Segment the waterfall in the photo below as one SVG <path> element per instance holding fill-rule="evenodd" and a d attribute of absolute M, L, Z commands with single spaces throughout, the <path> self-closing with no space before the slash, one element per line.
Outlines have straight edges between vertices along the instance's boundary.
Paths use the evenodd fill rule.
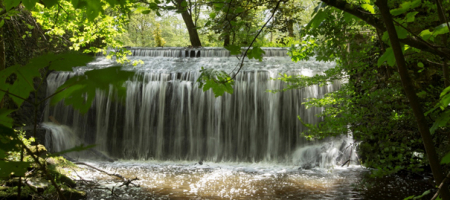
<path fill-rule="evenodd" d="M 334 67 L 334 63 L 325 63 L 312 60 L 295 63 L 286 55 L 286 48 L 264 48 L 267 55 L 262 62 L 245 59 L 244 68 L 236 77 L 233 95 L 228 94 L 215 98 L 211 90 L 203 92 L 196 82 L 201 67 L 210 68 L 231 72 L 238 64 L 238 59 L 230 57 L 227 50 L 220 48 L 187 49 L 183 48 L 130 48 L 133 54 L 129 59 L 145 61 L 135 67 L 127 65 L 122 68 L 136 71 L 135 79 L 127 81 L 127 96 L 125 102 L 112 101 L 115 92 L 106 93 L 99 91 L 90 110 L 84 115 L 61 103 L 45 109 L 45 120 L 51 115 L 60 123 L 72 128 L 77 137 L 89 144 L 97 144 L 97 150 L 104 152 L 113 157 L 125 159 L 197 160 L 222 161 L 245 161 L 250 162 L 267 161 L 274 162 L 291 161 L 295 151 L 310 144 L 299 134 L 306 129 L 297 119 L 298 115 L 308 123 L 316 123 L 321 119 L 314 116 L 322 112 L 322 108 L 314 108 L 306 109 L 302 104 L 306 98 L 318 98 L 329 92 L 339 89 L 342 82 L 336 81 L 322 87 L 317 86 L 277 93 L 270 93 L 266 91 L 285 88 L 286 84 L 273 79 L 280 73 L 311 76 L 321 73 L 326 69 Z M 47 79 L 49 96 L 68 78 L 89 69 L 114 65 L 114 61 L 101 57 L 87 66 L 78 68 L 71 72 L 52 72 Z M 317 151 L 316 155 L 327 152 Z M 190 57 L 192 51 L 195 56 Z"/>

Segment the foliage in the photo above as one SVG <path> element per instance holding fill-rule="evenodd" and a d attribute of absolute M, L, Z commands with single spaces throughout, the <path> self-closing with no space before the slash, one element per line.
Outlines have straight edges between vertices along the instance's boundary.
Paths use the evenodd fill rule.
<path fill-rule="evenodd" d="M 337 8 L 321 3 L 315 9 L 311 20 L 302 32 L 303 38 L 301 43 L 292 47 L 289 51 L 293 61 L 307 60 L 314 56 L 316 60 L 325 61 L 333 61 L 337 62 L 337 67 L 327 71 L 322 75 L 311 77 L 291 77 L 282 75 L 276 79 L 289 83 L 284 90 L 296 89 L 318 84 L 326 84 L 340 78 L 348 78 L 348 83 L 337 92 L 330 93 L 321 99 L 311 99 L 304 104 L 308 107 L 325 107 L 325 111 L 317 117 L 321 117 L 325 120 L 318 124 L 305 124 L 309 129 L 303 134 L 309 138 L 322 138 L 351 132 L 356 140 L 363 141 L 359 147 L 362 162 L 365 166 L 379 169 L 377 176 L 398 171 L 402 169 L 417 171 L 421 170 L 420 166 L 425 165 L 427 161 L 425 157 L 419 156 L 424 154 L 422 142 L 417 139 L 419 135 L 411 109 L 407 105 L 407 100 L 404 94 L 398 73 L 394 70 L 395 60 L 392 50 L 389 46 L 389 37 L 372 26 L 354 15 Z M 409 45 L 403 45 L 403 51 L 407 57 L 411 76 L 425 109 L 430 109 L 436 99 L 435 95 L 442 87 L 442 72 L 440 67 L 433 64 L 441 62 L 439 57 L 425 51 L 421 51 Z M 422 4 L 418 1 L 405 2 L 399 5 L 394 1 L 390 1 L 391 5 L 398 5 L 391 12 L 397 15 L 396 22 L 398 35 L 401 40 L 419 34 L 424 40 L 435 39 L 438 34 L 447 32 L 445 28 L 441 29 L 436 17 L 431 18 L 430 13 L 436 12 L 430 4 Z M 446 127 L 439 130 L 441 134 L 433 136 L 436 141 L 444 141 L 447 124 L 447 116 L 444 111 L 437 120 L 431 131 L 441 127 Z M 377 12 L 376 7 L 369 1 L 363 1 L 361 5 L 352 5 L 373 14 Z M 446 143 L 435 144 L 444 151 Z M 448 102 L 444 103 L 440 104 L 447 108 Z M 427 20 L 436 22 L 430 23 L 422 23 Z M 426 30 L 431 27 L 434 33 Z"/>
<path fill-rule="evenodd" d="M 154 29 L 153 34 L 156 46 L 159 47 L 163 47 L 166 42 L 165 42 L 164 38 L 162 38 L 161 34 L 161 30 L 159 22 L 156 26 L 155 31 Z"/>
<path fill-rule="evenodd" d="M 83 66 L 88 62 L 92 61 L 92 57 L 85 55 L 73 53 L 56 54 L 50 53 L 31 59 L 27 65 L 23 66 L 16 65 L 0 71 L 1 82 L 3 87 L 0 89 L 2 98 L 6 95 L 13 99 L 19 108 L 24 101 L 29 101 L 28 97 L 32 91 L 35 93 L 40 90 L 33 85 L 34 81 L 38 78 L 39 82 L 46 81 L 46 72 L 42 78 L 40 72 L 47 70 L 70 71 L 76 66 Z M 87 110 L 91 105 L 96 91 L 101 90 L 110 90 L 114 88 L 118 88 L 118 96 L 122 98 L 125 92 L 120 90 L 124 82 L 135 74 L 132 72 L 121 71 L 119 66 L 109 68 L 93 70 L 85 72 L 84 75 L 72 77 L 53 94 L 40 101 L 30 102 L 34 105 L 35 113 L 41 104 L 45 103 L 46 100 L 53 97 L 52 102 L 57 102 L 65 98 L 65 104 L 71 104 L 74 108 L 78 109 L 82 112 Z M 46 157 L 46 155 L 40 155 L 39 151 L 35 152 L 31 151 L 29 146 L 29 142 L 23 138 L 20 134 L 15 133 L 12 128 L 11 119 L 7 114 L 11 112 L 2 110 L 0 130 L 0 141 L 2 144 L 0 148 L 0 164 L 1 172 L 0 177 L 4 178 L 8 178 L 13 174 L 16 176 L 24 176 L 30 166 L 30 162 L 24 162 L 23 152 L 26 151 L 41 170 L 45 172 L 55 188 L 59 188 L 46 170 L 46 164 L 39 159 L 41 156 Z M 57 156 L 68 152 L 85 150 L 93 146 L 80 146 L 59 153 L 48 155 L 51 157 Z M 6 79 L 14 74 L 16 78 L 11 85 Z M 20 152 L 20 159 L 11 159 L 11 155 L 19 155 L 13 152 Z"/>
<path fill-rule="evenodd" d="M 226 92 L 230 94 L 233 94 L 233 90 L 232 85 L 234 84 L 234 80 L 226 73 L 222 71 L 218 71 L 213 69 L 205 69 L 202 67 L 203 68 L 199 71 L 203 74 L 197 79 L 198 84 L 199 82 L 199 87 L 202 88 L 203 86 L 203 91 L 208 91 L 206 90 L 212 89 L 212 90 L 215 95 L 215 97 L 221 96 Z"/>

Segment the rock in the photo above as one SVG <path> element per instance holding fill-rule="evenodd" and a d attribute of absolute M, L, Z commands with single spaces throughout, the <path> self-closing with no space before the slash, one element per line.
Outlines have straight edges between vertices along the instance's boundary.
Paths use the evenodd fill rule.
<path fill-rule="evenodd" d="M 302 165 L 299 169 L 304 169 L 308 170 L 313 168 L 314 166 L 310 163 L 306 163 Z"/>
<path fill-rule="evenodd" d="M 86 192 L 70 188 L 64 188 L 63 194 L 67 200 L 75 200 L 86 199 L 87 195 Z"/>

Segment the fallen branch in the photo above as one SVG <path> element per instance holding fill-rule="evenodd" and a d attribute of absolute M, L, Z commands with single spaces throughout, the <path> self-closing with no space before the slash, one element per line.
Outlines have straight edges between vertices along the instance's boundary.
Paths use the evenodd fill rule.
<path fill-rule="evenodd" d="M 444 179 L 439 186 L 437 191 L 434 196 L 433 196 L 431 200 L 435 200 L 437 198 L 440 191 L 445 182 L 449 177 L 450 179 L 450 171 Z"/>
<path fill-rule="evenodd" d="M 97 168 L 91 165 L 81 162 L 74 162 L 74 164 L 79 165 L 84 165 L 96 170 L 106 174 L 110 176 L 113 176 L 119 178 L 123 181 L 127 181 L 128 180 L 121 175 L 119 174 L 112 174 L 105 171 Z"/>
<path fill-rule="evenodd" d="M 80 165 L 84 165 L 101 172 L 107 174 L 107 175 L 119 178 L 123 181 L 122 185 L 118 186 L 120 187 L 124 186 L 128 187 L 130 184 L 135 186 L 137 187 L 141 187 L 131 182 L 140 179 L 136 177 L 133 179 L 128 179 L 119 174 L 112 174 L 100 169 L 88 164 L 81 162 L 75 162 L 74 164 Z"/>

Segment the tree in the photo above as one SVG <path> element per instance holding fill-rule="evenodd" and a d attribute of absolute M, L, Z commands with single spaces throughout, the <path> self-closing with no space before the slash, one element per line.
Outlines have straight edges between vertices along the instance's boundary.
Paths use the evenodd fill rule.
<path fill-rule="evenodd" d="M 156 46 L 159 47 L 163 47 L 166 42 L 165 41 L 162 37 L 161 34 L 160 24 L 159 23 L 155 26 L 157 26 L 153 32 L 154 37 Z"/>

